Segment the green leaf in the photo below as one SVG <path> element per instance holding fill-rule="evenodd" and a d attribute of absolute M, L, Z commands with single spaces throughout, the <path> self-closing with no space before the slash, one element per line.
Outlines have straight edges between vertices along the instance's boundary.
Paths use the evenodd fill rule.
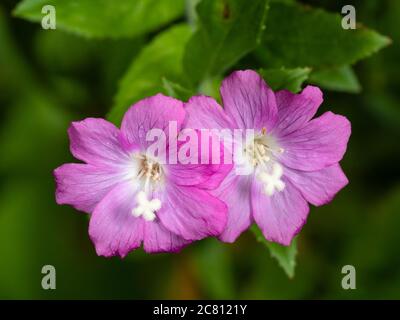
<path fill-rule="evenodd" d="M 46 5 L 53 5 L 56 10 L 56 26 L 61 29 L 89 37 L 132 37 L 152 31 L 156 30 L 182 15 L 184 10 L 184 0 L 120 0 L 116 1 L 110 0 L 24 0 L 18 4 L 14 11 L 14 15 L 35 22 L 40 22 L 45 15 L 41 13 L 42 7 Z"/>
<path fill-rule="evenodd" d="M 268 84 L 274 91 L 279 90 L 286 89 L 294 93 L 300 92 L 303 83 L 307 80 L 311 70 L 310 68 L 296 68 L 290 69 L 282 68 L 260 69 L 260 73 Z"/>
<path fill-rule="evenodd" d="M 353 70 L 350 66 L 337 67 L 339 68 L 317 70 L 310 75 L 310 83 L 316 84 L 324 88 L 329 90 L 345 92 L 352 93 L 359 93 L 361 90 L 361 86 L 356 75 Z"/>
<path fill-rule="evenodd" d="M 198 29 L 188 43 L 184 56 L 184 67 L 186 72 L 191 78 L 194 85 L 198 85 L 202 81 L 226 71 L 230 67 L 234 65 L 238 60 L 251 51 L 260 43 L 262 33 L 265 27 L 265 20 L 268 7 L 268 0 L 204 0 L 197 6 L 198 22 Z"/>
<path fill-rule="evenodd" d="M 256 225 L 251 226 L 251 230 L 256 237 L 257 241 L 263 244 L 270 250 L 271 256 L 275 258 L 278 262 L 280 266 L 284 269 L 289 278 L 293 278 L 295 273 L 296 260 L 295 260 L 297 253 L 297 239 L 295 238 L 292 242 L 290 246 L 283 246 L 276 243 L 270 242 L 266 240 L 261 231 Z"/>
<path fill-rule="evenodd" d="M 168 95 L 168 90 L 165 89 L 163 78 L 167 79 L 172 82 L 183 83 L 182 58 L 185 45 L 191 34 L 190 28 L 186 25 L 179 25 L 171 28 L 158 35 L 145 47 L 133 61 L 120 83 L 119 89 L 115 97 L 115 103 L 108 116 L 109 120 L 117 124 L 119 123 L 129 106 L 141 99 L 161 92 Z"/>
<path fill-rule="evenodd" d="M 390 39 L 360 25 L 354 30 L 344 30 L 341 25 L 341 15 L 329 13 L 322 10 L 295 4 L 280 3 L 274 2 L 271 6 L 266 27 L 268 31 L 263 38 L 264 44 L 257 52 L 258 57 L 268 66 L 305 67 L 340 66 L 352 64 L 376 52 L 389 44 Z"/>
<path fill-rule="evenodd" d="M 170 96 L 183 101 L 188 101 L 193 94 L 195 93 L 191 91 L 191 90 L 184 87 L 180 84 L 169 80 L 166 78 L 162 78 L 164 88 L 166 91 L 168 96 Z"/>

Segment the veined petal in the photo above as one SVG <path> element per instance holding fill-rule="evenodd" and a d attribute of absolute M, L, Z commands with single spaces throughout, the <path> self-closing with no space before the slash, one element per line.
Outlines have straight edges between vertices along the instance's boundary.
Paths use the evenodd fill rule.
<path fill-rule="evenodd" d="M 184 186 L 196 186 L 203 189 L 207 189 L 211 190 L 217 188 L 233 167 L 232 156 L 228 157 L 225 162 L 225 152 L 229 152 L 224 147 L 223 141 L 216 137 L 199 130 L 189 129 L 193 131 L 193 139 L 183 142 L 180 141 L 177 147 L 179 151 L 184 151 L 190 148 L 190 154 L 184 159 L 190 163 L 183 164 L 179 158 L 177 164 L 170 164 L 166 165 L 166 170 L 168 179 L 177 185 Z M 169 151 L 174 151 L 173 147 L 170 146 Z"/>
<path fill-rule="evenodd" d="M 206 96 L 193 96 L 185 105 L 185 109 L 187 113 L 187 118 L 186 127 L 196 129 L 231 129 L 236 128 L 234 124 L 231 120 L 226 114 L 224 110 L 213 98 Z"/>
<path fill-rule="evenodd" d="M 280 162 L 286 166 L 294 169 L 308 171 L 316 171 L 336 163 L 341 160 L 346 150 L 348 141 L 351 133 L 351 126 L 349 121 L 343 116 L 337 115 L 330 112 L 326 112 L 321 116 L 312 120 L 302 128 L 291 133 L 277 138 L 279 144 L 285 151 L 278 157 Z"/>
<path fill-rule="evenodd" d="M 179 164 L 175 165 L 168 165 L 167 168 L 168 175 L 168 179 L 175 184 L 181 186 L 195 186 L 199 188 L 208 190 L 212 190 L 218 187 L 227 175 L 231 169 L 233 165 L 220 164 L 216 165 L 210 164 L 199 164 L 197 165 L 193 164 L 182 165 Z"/>
<path fill-rule="evenodd" d="M 278 119 L 275 127 L 272 134 L 283 135 L 289 134 L 305 126 L 313 117 L 316 113 L 323 100 L 322 92 L 319 88 L 312 86 L 308 86 L 299 94 L 294 94 L 287 90 L 283 90 L 276 92 L 276 98 L 278 110 Z"/>
<path fill-rule="evenodd" d="M 152 221 L 154 222 L 145 222 L 144 235 L 144 241 L 143 245 L 146 252 L 151 253 L 156 253 L 167 252 L 171 253 L 180 251 L 184 247 L 191 243 L 179 236 L 176 235 L 166 229 L 161 223 Z"/>
<path fill-rule="evenodd" d="M 253 215 L 256 222 L 262 231 L 267 240 L 279 243 L 283 245 L 289 245 L 294 237 L 301 229 L 305 222 L 309 212 L 308 204 L 301 194 L 292 184 L 289 180 L 285 179 L 285 189 L 280 192 L 276 192 L 271 196 L 267 196 L 264 192 L 263 185 L 256 179 L 254 179 L 251 192 Z"/>
<path fill-rule="evenodd" d="M 253 129 L 260 130 L 265 127 L 268 132 L 273 129 L 277 120 L 277 107 L 274 93 L 267 85 L 260 75 L 250 69 L 243 71 L 235 71 L 223 81 L 221 88 L 221 94 L 225 111 L 227 115 L 231 117 L 236 123 L 237 127 L 243 129 Z"/>
<path fill-rule="evenodd" d="M 89 225 L 89 234 L 95 246 L 97 254 L 108 257 L 116 255 L 124 257 L 131 251 L 141 246 L 144 236 L 145 220 L 141 217 L 134 217 L 131 212 L 136 206 L 136 193 L 137 189 L 132 181 L 127 181 L 116 186 L 109 192 L 95 208 L 91 217 Z"/>
<path fill-rule="evenodd" d="M 310 203 L 317 206 L 323 205 L 330 202 L 338 192 L 348 184 L 348 180 L 341 168 L 339 164 L 335 164 L 317 171 L 301 171 L 288 168 L 285 168 L 285 175 L 301 193 L 306 200 Z"/>
<path fill-rule="evenodd" d="M 56 200 L 58 204 L 68 204 L 79 210 L 89 213 L 93 211 L 95 207 L 110 190 L 119 182 L 124 179 L 124 173 L 113 167 L 99 167 L 91 165 L 69 163 L 71 164 L 65 164 L 54 170 L 54 174 L 56 181 Z"/>
<path fill-rule="evenodd" d="M 252 176 L 244 176 L 236 175 L 234 169 L 222 183 L 221 186 L 211 193 L 221 200 L 225 202 L 228 208 L 228 213 L 226 226 L 219 237 L 220 240 L 226 242 L 234 242 L 240 234 L 248 228 L 252 222 L 251 211 L 251 204 L 250 193 L 252 180 Z"/>
<path fill-rule="evenodd" d="M 210 236 L 216 236 L 220 234 L 225 226 L 226 222 L 226 217 L 227 211 L 225 203 L 212 196 L 206 191 L 198 188 L 172 185 L 167 187 L 162 207 L 158 214 L 161 222 L 167 229 L 187 240 L 198 240 Z"/>
<path fill-rule="evenodd" d="M 176 122 L 177 131 L 178 133 L 184 123 L 186 114 L 181 101 L 158 93 L 157 95 L 144 99 L 131 106 L 130 108 L 125 114 L 122 121 L 121 128 L 122 135 L 124 139 L 124 145 L 128 146 L 132 145 L 138 147 L 142 150 L 145 150 L 154 141 L 146 142 L 146 136 L 151 129 L 159 129 L 163 130 L 168 142 L 169 132 L 169 126 L 172 122 Z"/>
<path fill-rule="evenodd" d="M 70 146 L 71 152 L 74 156 L 76 158 L 92 165 L 102 165 L 115 166 L 129 161 L 129 156 L 123 149 L 120 142 L 120 131 L 111 123 L 103 119 L 97 118 L 88 118 L 78 122 L 73 122 L 68 130 L 68 132 L 70 139 Z"/>

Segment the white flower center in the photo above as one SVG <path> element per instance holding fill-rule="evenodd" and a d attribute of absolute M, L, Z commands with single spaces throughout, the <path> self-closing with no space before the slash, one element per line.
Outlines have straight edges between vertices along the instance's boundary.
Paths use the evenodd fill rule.
<path fill-rule="evenodd" d="M 276 155 L 284 152 L 284 149 L 280 148 L 272 137 L 266 134 L 266 130 L 264 127 L 260 134 L 256 136 L 252 142 L 246 146 L 244 151 L 257 173 L 256 178 L 260 180 L 263 184 L 264 192 L 266 195 L 271 196 L 277 191 L 279 192 L 284 190 L 285 184 L 281 179 L 283 175 L 283 168 L 277 161 Z"/>
<path fill-rule="evenodd" d="M 160 182 L 163 174 L 161 165 L 158 162 L 143 155 L 135 155 L 135 157 L 139 159 L 140 164 L 138 173 L 136 178 L 141 182 L 141 189 L 138 193 L 136 197 L 137 206 L 132 210 L 132 215 L 136 217 L 142 216 L 146 221 L 153 221 L 156 217 L 156 213 L 161 207 L 161 201 L 156 198 L 148 198 L 152 193 L 152 189 L 154 185 Z"/>

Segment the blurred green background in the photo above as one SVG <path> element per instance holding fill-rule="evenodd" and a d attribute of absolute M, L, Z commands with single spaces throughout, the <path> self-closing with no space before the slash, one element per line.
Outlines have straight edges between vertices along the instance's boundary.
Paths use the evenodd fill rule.
<path fill-rule="evenodd" d="M 321 111 L 331 110 L 346 116 L 351 120 L 353 130 L 346 156 L 341 163 L 351 183 L 329 205 L 312 209 L 307 223 L 299 236 L 296 275 L 290 280 L 269 252 L 250 232 L 244 233 L 235 244 L 223 244 L 214 239 L 207 239 L 193 244 L 178 254 L 146 255 L 141 249 L 132 253 L 125 259 L 97 257 L 87 234 L 88 217 L 67 206 L 57 206 L 54 197 L 55 188 L 52 170 L 63 163 L 76 161 L 70 156 L 67 129 L 70 122 L 88 117 L 105 117 L 112 105 L 121 79 L 144 45 L 171 24 L 193 20 L 192 13 L 183 12 L 157 28 L 143 34 L 115 39 L 91 39 L 66 32 L 61 27 L 56 30 L 44 30 L 37 24 L 11 15 L 18 1 L 2 0 L 0 4 L 0 91 L 1 119 L 0 142 L 0 299 L 118 298 L 163 299 L 187 298 L 294 299 L 389 299 L 400 298 L 400 147 L 400 27 L 400 1 L 382 0 L 351 1 L 357 10 L 357 20 L 392 39 L 392 45 L 355 65 L 354 70 L 362 89 L 359 93 L 349 93 L 344 90 L 324 90 L 325 100 Z M 42 265 L 54 265 L 57 273 L 57 290 L 41 289 Z M 341 268 L 347 264 L 354 265 L 357 271 L 357 290 L 343 290 Z M 243 56 L 237 64 L 223 72 L 242 67 L 259 68 L 262 64 L 262 48 L 255 53 Z M 303 3 L 338 13 L 348 1 L 313 1 Z M 348 91 L 359 91 L 355 83 Z M 145 67 L 141 75 L 146 78 Z"/>

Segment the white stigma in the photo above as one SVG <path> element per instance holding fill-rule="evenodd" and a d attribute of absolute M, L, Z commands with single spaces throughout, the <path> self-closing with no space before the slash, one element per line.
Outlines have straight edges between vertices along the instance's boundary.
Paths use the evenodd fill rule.
<path fill-rule="evenodd" d="M 161 208 L 161 200 L 157 199 L 148 200 L 146 193 L 144 191 L 140 191 L 136 197 L 137 205 L 132 211 L 132 214 L 136 217 L 144 216 L 142 217 L 147 221 L 153 221 L 156 217 L 155 212 Z"/>
<path fill-rule="evenodd" d="M 259 178 L 262 182 L 264 185 L 264 191 L 266 195 L 271 196 L 274 194 L 275 190 L 281 192 L 279 191 L 283 191 L 285 187 L 285 183 L 281 180 L 281 178 L 283 174 L 283 169 L 281 165 L 275 162 L 272 167 L 272 172 L 269 174 L 264 171 L 259 174 Z"/>
<path fill-rule="evenodd" d="M 142 155 L 136 156 L 140 161 L 140 169 L 136 178 L 143 181 L 144 180 L 143 186 L 136 196 L 136 207 L 132 211 L 132 215 L 136 217 L 143 217 L 147 221 L 154 221 L 156 217 L 156 213 L 161 207 L 161 202 L 158 198 L 149 199 L 147 194 L 151 194 L 151 188 L 156 184 L 160 182 L 162 178 L 162 169 L 159 163 Z"/>

